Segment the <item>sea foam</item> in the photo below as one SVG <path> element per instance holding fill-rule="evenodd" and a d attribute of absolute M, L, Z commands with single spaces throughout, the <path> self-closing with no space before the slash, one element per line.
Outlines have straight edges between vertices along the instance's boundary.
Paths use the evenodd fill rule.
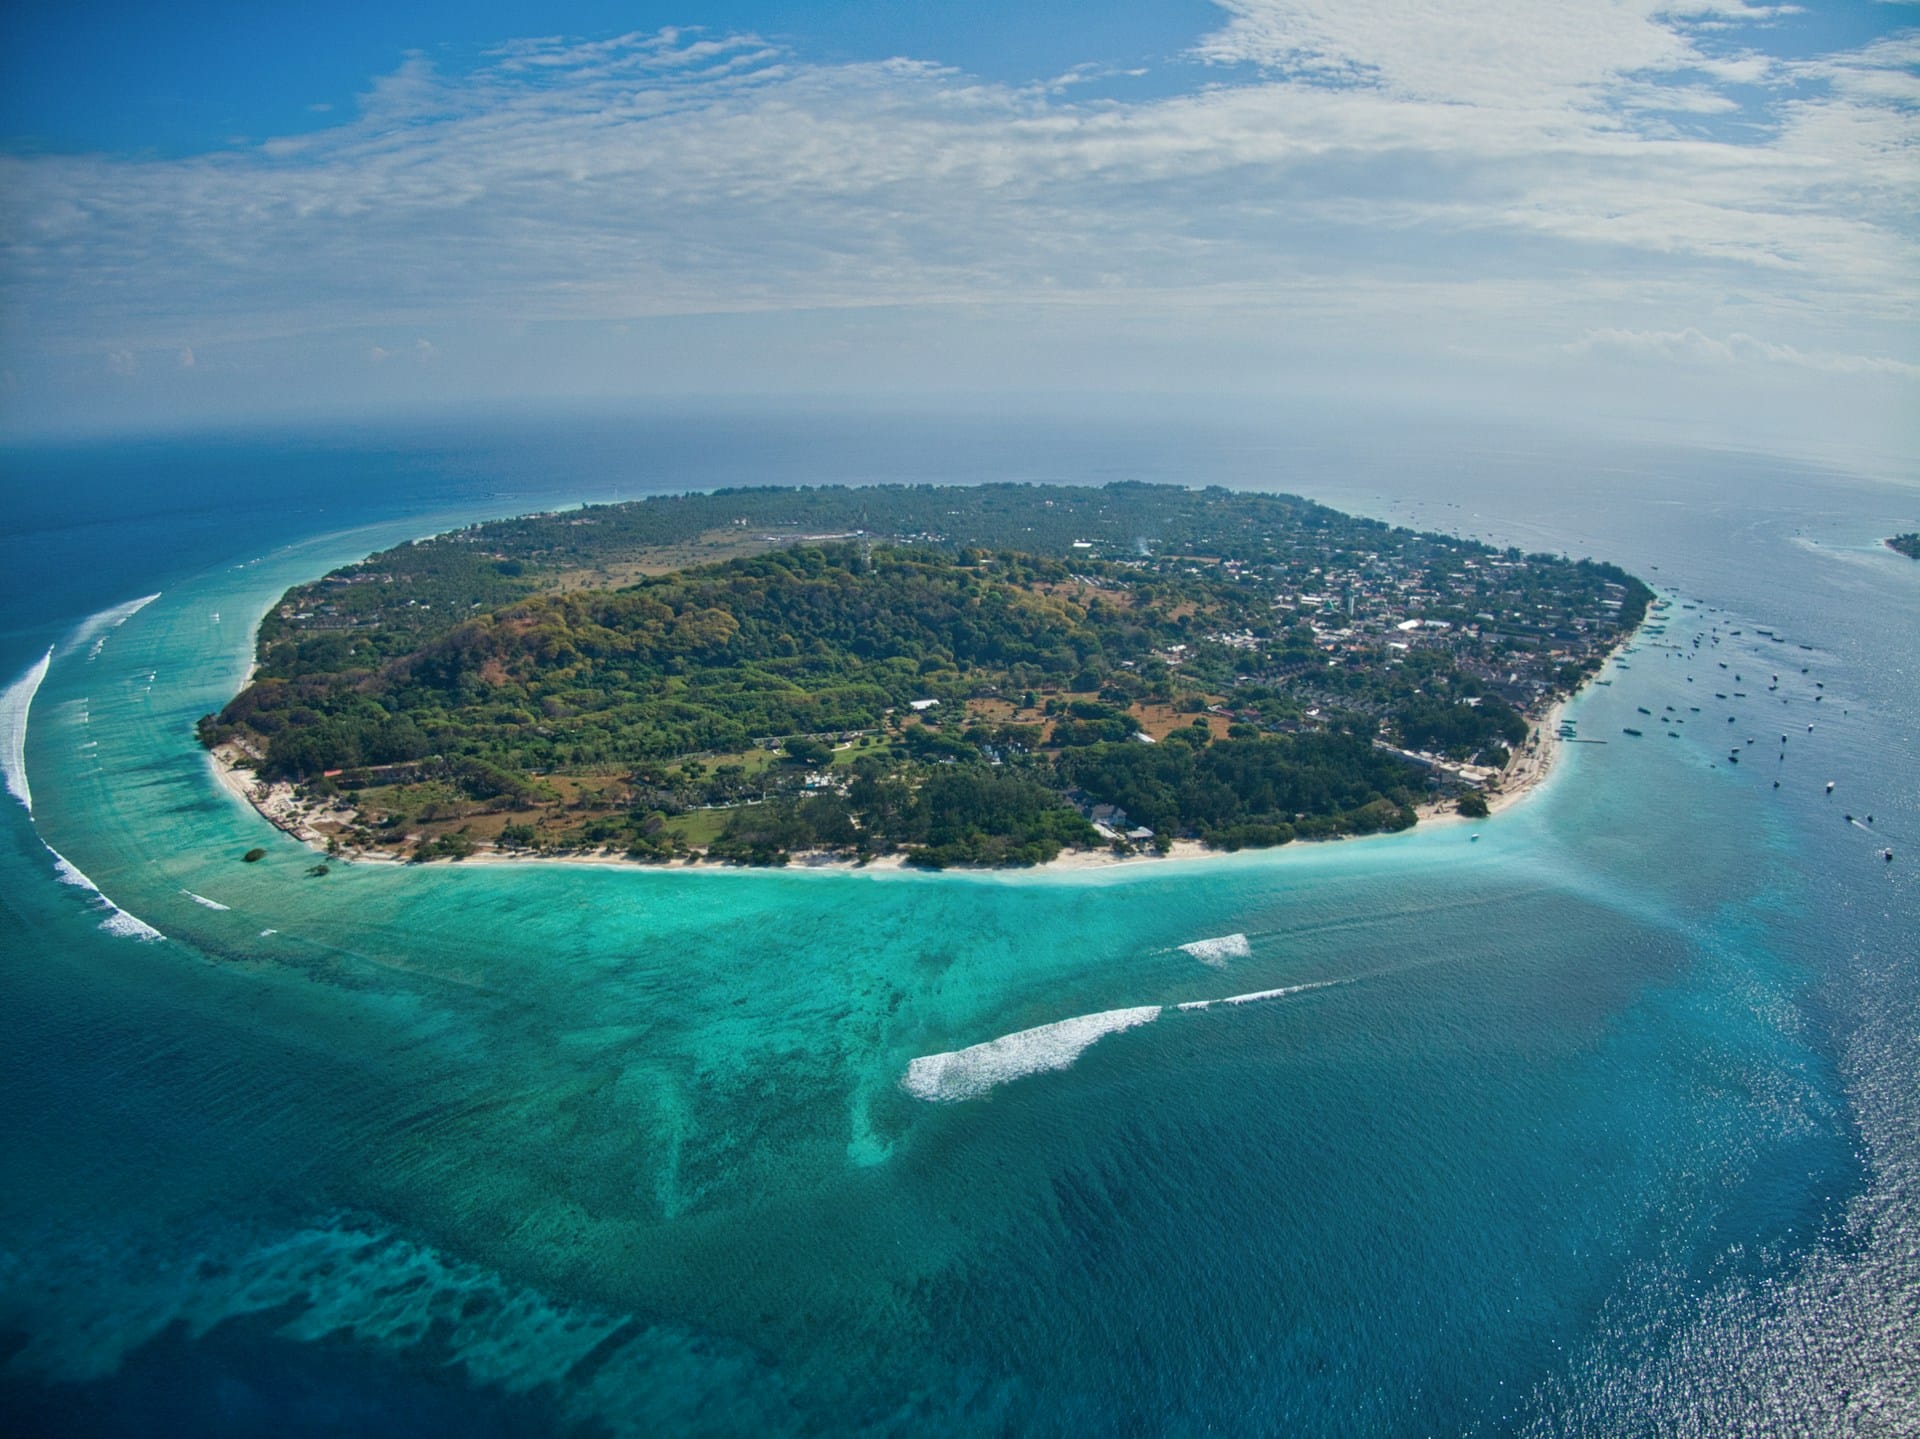
<path fill-rule="evenodd" d="M 26 733 L 31 705 L 48 672 L 53 652 L 51 646 L 45 655 L 4 691 L 0 691 L 0 777 L 4 778 L 5 787 L 32 814 L 32 801 L 24 757 Z"/>
<path fill-rule="evenodd" d="M 1224 967 L 1229 959 L 1250 958 L 1252 950 L 1247 935 L 1242 932 L 1225 936 L 1198 940 L 1178 946 L 1180 950 L 1205 964 L 1215 967 Z"/>
<path fill-rule="evenodd" d="M 70 651 L 92 642 L 87 657 L 89 661 L 97 659 L 104 648 L 108 635 L 149 604 L 160 597 L 158 592 L 104 610 L 90 617 L 79 625 L 67 644 Z"/>
<path fill-rule="evenodd" d="M 1355 982 L 1353 977 L 1310 982 L 1230 996 L 1215 1000 L 1202 1000 L 1182 1002 L 1176 1007 L 1182 1011 L 1204 1010 L 1217 1005 L 1241 1005 L 1288 997 L 1310 991 L 1339 986 Z"/>
<path fill-rule="evenodd" d="M 920 1057 L 911 1061 L 901 1086 L 916 1097 L 933 1102 L 952 1102 L 978 1097 L 997 1085 L 1026 1075 L 1069 1068 L 1081 1053 L 1104 1036 L 1155 1021 L 1162 1011 L 1159 1005 L 1097 1012 L 1023 1030 L 957 1051 Z"/>
<path fill-rule="evenodd" d="M 56 876 L 60 882 L 89 891 L 97 907 L 107 911 L 98 928 L 117 936 L 136 939 L 146 942 L 164 939 L 164 935 L 149 924 L 124 910 L 104 894 L 95 883 L 70 861 L 43 840 L 43 845 L 54 860 Z"/>

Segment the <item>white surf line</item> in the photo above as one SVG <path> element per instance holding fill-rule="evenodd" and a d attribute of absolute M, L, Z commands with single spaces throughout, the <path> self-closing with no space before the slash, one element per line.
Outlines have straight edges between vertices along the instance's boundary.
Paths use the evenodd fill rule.
<path fill-rule="evenodd" d="M 1226 997 L 1218 1000 L 1202 1000 L 1182 1002 L 1175 1007 L 1182 1011 L 1200 1011 L 1219 1005 L 1241 1005 L 1288 997 L 1306 992 L 1351 984 L 1369 976 L 1361 975 L 1349 977 L 1309 982 Z"/>
<path fill-rule="evenodd" d="M 61 882 L 89 891 L 97 905 L 108 911 L 98 927 L 109 933 L 146 942 L 161 940 L 166 938 L 160 931 L 124 910 L 105 895 L 93 881 L 43 839 L 43 846 L 54 859 L 56 875 Z"/>
<path fill-rule="evenodd" d="M 8 791 L 32 814 L 32 800 L 24 756 L 24 748 L 31 705 L 47 674 L 55 648 L 50 646 L 44 656 L 0 695 L 0 774 Z"/>
<path fill-rule="evenodd" d="M 68 652 L 74 651 L 92 639 L 93 643 L 87 657 L 89 661 L 97 659 L 104 647 L 109 634 L 160 596 L 160 591 L 101 611 L 81 623 L 68 641 Z"/>
<path fill-rule="evenodd" d="M 1246 933 L 1235 933 L 1226 936 L 1197 940 L 1177 946 L 1179 950 L 1211 967 L 1224 968 L 1229 959 L 1250 958 L 1252 953 L 1250 942 Z"/>
<path fill-rule="evenodd" d="M 1106 1035 L 1155 1021 L 1162 1013 L 1162 1006 L 1152 1005 L 1084 1015 L 1016 1032 L 956 1051 L 912 1059 L 900 1084 L 908 1092 L 928 1102 L 955 1102 L 983 1095 L 997 1085 L 1029 1074 L 1067 1069 L 1088 1048 Z"/>
<path fill-rule="evenodd" d="M 229 911 L 232 907 L 183 888 L 179 892 L 196 903 L 212 910 L 221 911 Z"/>
<path fill-rule="evenodd" d="M 1303 983 L 1213 999 L 1103 1011 L 1022 1030 L 960 1050 L 916 1058 L 910 1062 L 900 1087 L 928 1102 L 950 1103 L 978 1097 L 1000 1084 L 1035 1073 L 1068 1069 L 1086 1049 L 1107 1035 L 1156 1021 L 1168 1007 L 1181 1012 L 1206 1010 L 1216 1006 L 1237 1006 L 1281 999 L 1313 991 L 1358 983 L 1396 969 Z"/>

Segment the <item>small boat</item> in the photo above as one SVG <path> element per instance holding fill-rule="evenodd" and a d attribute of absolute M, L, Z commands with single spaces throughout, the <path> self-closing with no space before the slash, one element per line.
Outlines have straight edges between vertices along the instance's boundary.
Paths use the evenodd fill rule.
<path fill-rule="evenodd" d="M 1647 707 L 1641 706 L 1636 708 L 1638 713 L 1651 716 L 1651 712 Z"/>
<path fill-rule="evenodd" d="M 1642 737 L 1642 731 L 1636 728 L 1626 727 L 1622 731 L 1629 736 L 1638 737 Z"/>
<path fill-rule="evenodd" d="M 1826 793 L 1831 794 L 1835 787 L 1835 782 L 1830 781 L 1825 784 Z"/>
<path fill-rule="evenodd" d="M 1480 837 L 1479 832 L 1475 832 L 1470 835 L 1470 842 L 1477 842 Z"/>

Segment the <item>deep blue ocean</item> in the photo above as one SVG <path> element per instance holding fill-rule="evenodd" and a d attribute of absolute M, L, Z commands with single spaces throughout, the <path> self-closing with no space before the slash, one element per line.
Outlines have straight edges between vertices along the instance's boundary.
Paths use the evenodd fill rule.
<path fill-rule="evenodd" d="M 9 1435 L 1888 1435 L 1920 1433 L 1920 572 L 1879 540 L 1920 524 L 1920 486 L 1760 456 L 1447 428 L 1354 429 L 720 412 L 187 437 L 0 451 L 0 1067 L 0 1432 Z M 1400 522 L 1626 564 L 1671 603 L 1570 707 L 1580 732 L 1541 791 L 1487 823 L 1187 863 L 1017 875 L 675 872 L 556 866 L 339 866 L 331 875 L 215 785 L 191 729 L 243 682 L 254 619 L 289 585 L 399 540 L 484 516 L 727 484 L 1140 480 L 1278 489 Z M 932 1097 L 903 1083 L 915 1058 L 969 1051 L 959 1083 Z M 1181 947 L 1236 935 L 1219 966 Z"/>

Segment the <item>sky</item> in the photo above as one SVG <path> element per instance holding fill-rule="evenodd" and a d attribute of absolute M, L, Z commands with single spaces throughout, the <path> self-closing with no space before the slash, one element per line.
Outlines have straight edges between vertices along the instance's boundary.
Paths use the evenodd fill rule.
<path fill-rule="evenodd" d="M 558 404 L 786 403 L 1040 409 L 1053 405 L 1259 416 L 1341 409 L 1528 420 L 1832 458 L 1920 459 L 1920 4 L 1734 0 L 1195 0 L 1068 7 L 1049 0 L 736 0 L 238 4 L 14 0 L 0 30 L 0 439 Z"/>

